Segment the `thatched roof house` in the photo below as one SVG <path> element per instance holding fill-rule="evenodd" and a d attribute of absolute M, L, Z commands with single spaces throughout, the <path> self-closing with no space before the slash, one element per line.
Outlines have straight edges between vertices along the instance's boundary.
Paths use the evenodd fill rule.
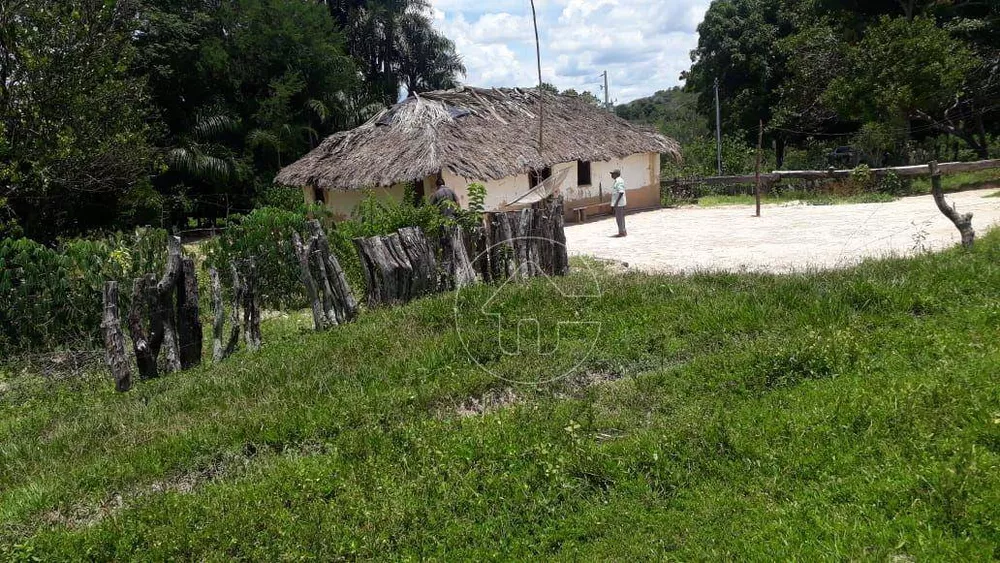
<path fill-rule="evenodd" d="M 590 163 L 603 163 L 622 169 L 625 179 L 638 189 L 656 183 L 658 195 L 659 154 L 679 158 L 679 144 L 665 136 L 642 129 L 576 97 L 544 93 L 534 89 L 484 89 L 468 87 L 420 94 L 386 109 L 360 127 L 331 136 L 303 158 L 281 170 L 276 179 L 279 184 L 304 188 L 307 198 L 320 198 L 338 209 L 358 198 L 339 195 L 366 187 L 383 187 L 393 192 L 400 184 L 415 181 L 432 190 L 432 181 L 440 174 L 452 187 L 461 193 L 470 181 L 486 183 L 489 203 L 498 206 L 524 193 L 559 166 L 578 166 L 580 173 L 567 181 L 566 189 L 608 185 L 608 177 L 591 179 Z M 627 159 L 644 160 L 646 172 L 629 175 Z M 538 149 L 539 107 L 541 101 L 544 123 L 542 153 Z M 588 199 L 602 194 L 568 194 L 568 199 Z M 656 155 L 656 163 L 650 162 L 650 155 Z"/>

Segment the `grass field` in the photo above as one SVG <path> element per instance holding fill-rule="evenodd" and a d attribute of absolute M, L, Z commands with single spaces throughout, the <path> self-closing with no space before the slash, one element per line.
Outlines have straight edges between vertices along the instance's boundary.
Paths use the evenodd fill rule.
<path fill-rule="evenodd" d="M 942 189 L 945 191 L 952 191 L 979 188 L 994 183 L 1000 183 L 1000 169 L 991 169 L 972 172 L 944 175 L 942 177 Z M 931 185 L 930 178 L 923 177 L 914 179 L 912 188 L 915 193 L 930 193 L 931 189 Z"/>
<path fill-rule="evenodd" d="M 866 193 L 850 196 L 844 196 L 827 193 L 819 193 L 813 190 L 802 190 L 794 189 L 775 194 L 768 194 L 762 197 L 762 204 L 779 204 L 797 201 L 812 205 L 826 205 L 864 203 L 878 203 L 892 201 L 897 198 L 888 194 L 878 193 Z M 950 192 L 980 188 L 993 183 L 1000 183 L 1000 169 L 995 169 L 941 176 L 943 191 Z M 754 195 L 711 195 L 700 197 L 697 202 L 700 207 L 714 207 L 732 205 L 753 205 L 755 202 Z M 931 187 L 930 178 L 914 178 L 910 191 L 914 194 L 930 193 Z"/>
<path fill-rule="evenodd" d="M 869 193 L 850 196 L 839 196 L 831 194 L 795 190 L 761 197 L 762 204 L 779 204 L 793 202 L 801 202 L 811 205 L 827 205 L 861 203 L 881 203 L 893 201 L 897 198 L 887 194 L 877 193 Z M 755 199 L 753 195 L 711 195 L 698 198 L 699 207 L 714 207 L 732 205 L 755 205 Z"/>
<path fill-rule="evenodd" d="M 257 354 L 241 353 L 224 363 L 140 384 L 132 393 L 117 395 L 103 375 L 58 381 L 7 373 L 0 381 L 0 560 L 302 559 L 608 559 L 991 560 L 1000 556 L 1000 233 L 994 231 L 972 251 L 866 263 L 852 270 L 791 276 L 721 274 L 672 277 L 578 271 L 555 286 L 542 280 L 508 289 L 498 311 L 509 318 L 574 319 L 600 323 L 597 345 L 588 355 L 593 334 L 568 332 L 553 354 L 506 355 L 499 350 L 493 319 L 456 323 L 456 313 L 489 298 L 494 288 L 482 287 L 365 315 L 357 323 L 322 334 L 309 333 L 307 316 L 295 315 L 265 322 L 265 348 Z M 508 384 L 511 379 L 545 379 L 582 358 L 581 373 L 535 386 Z M 600 295 L 568 303 L 562 294 L 584 295 L 596 282 Z M 502 343 L 516 339 L 516 328 L 503 324 Z"/>

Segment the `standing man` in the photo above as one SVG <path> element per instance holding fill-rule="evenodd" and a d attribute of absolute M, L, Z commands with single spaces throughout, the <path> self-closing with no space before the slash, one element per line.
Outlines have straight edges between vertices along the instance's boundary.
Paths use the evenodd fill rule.
<path fill-rule="evenodd" d="M 620 170 L 616 169 L 611 172 L 614 183 L 612 190 L 612 198 L 611 205 L 612 205 L 618 228 L 618 233 L 615 237 L 626 237 L 627 235 L 625 224 L 626 194 L 626 188 L 624 180 L 622 179 Z"/>
<path fill-rule="evenodd" d="M 436 181 L 437 188 L 430 198 L 430 204 L 437 206 L 440 210 L 442 215 L 449 218 L 454 216 L 455 211 L 459 205 L 457 196 L 451 188 L 447 187 L 443 178 L 439 177 Z"/>

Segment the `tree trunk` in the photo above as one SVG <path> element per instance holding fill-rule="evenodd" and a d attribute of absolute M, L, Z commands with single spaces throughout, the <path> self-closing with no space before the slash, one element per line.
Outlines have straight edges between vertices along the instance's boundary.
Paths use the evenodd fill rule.
<path fill-rule="evenodd" d="M 181 242 L 179 237 L 171 236 L 168 240 L 168 259 L 165 273 L 156 285 L 157 306 L 159 310 L 158 316 L 162 321 L 163 330 L 162 343 L 166 350 L 166 369 L 168 373 L 181 370 L 181 362 L 178 336 L 177 331 L 177 317 L 174 305 L 173 292 L 177 291 L 178 281 L 181 275 Z"/>
<path fill-rule="evenodd" d="M 104 335 L 106 358 L 106 362 L 110 369 L 115 381 L 116 390 L 120 392 L 127 392 L 131 387 L 132 376 L 131 369 L 126 353 L 125 338 L 121 328 L 121 322 L 118 303 L 119 297 L 118 283 L 113 281 L 105 282 L 104 293 L 104 311 L 102 325 L 102 330 Z"/>
<path fill-rule="evenodd" d="M 306 244 L 297 232 L 292 232 L 292 238 L 293 246 L 299 263 L 300 279 L 305 286 L 312 311 L 315 331 L 324 331 L 327 325 L 325 311 L 321 302 L 316 282 L 311 272 L 311 259 L 318 241 L 318 237 L 313 235 Z"/>
<path fill-rule="evenodd" d="M 968 213 L 960 215 L 953 205 L 949 205 L 945 199 L 941 183 L 941 176 L 937 162 L 931 162 L 930 165 L 932 185 L 932 193 L 936 204 L 939 209 L 948 219 L 952 221 L 960 233 L 963 247 L 970 250 L 973 247 L 975 238 L 975 232 L 972 226 L 973 213 Z"/>
<path fill-rule="evenodd" d="M 257 293 L 257 270 L 253 258 L 246 260 L 246 269 L 243 279 L 243 299 L 245 334 L 248 351 L 258 351 L 262 344 L 260 321 L 260 312 L 259 299 Z"/>
<path fill-rule="evenodd" d="M 786 150 L 786 142 L 784 138 L 779 136 L 775 140 L 776 169 L 782 169 Z"/>
<path fill-rule="evenodd" d="M 318 220 L 312 220 L 309 224 L 313 234 L 318 237 L 317 249 L 319 253 L 318 258 L 322 266 L 328 281 L 324 286 L 324 291 L 328 290 L 332 292 L 330 296 L 333 306 L 333 316 L 330 316 L 330 309 L 327 313 L 328 320 L 335 320 L 338 325 L 353 321 L 358 313 L 358 304 L 348 283 L 346 275 L 338 260 L 331 250 L 328 239 Z"/>
<path fill-rule="evenodd" d="M 553 262 L 553 275 L 560 276 L 568 275 L 569 267 L 568 248 L 566 243 L 564 205 L 564 197 L 558 196 L 551 203 L 553 231 L 553 249 L 554 253 Z"/>
<path fill-rule="evenodd" d="M 230 265 L 233 287 L 233 303 L 231 315 L 231 322 L 230 335 L 227 343 L 222 355 L 223 360 L 231 355 L 238 349 L 241 333 L 241 311 L 243 306 L 245 291 L 244 283 L 235 263 Z"/>
<path fill-rule="evenodd" d="M 154 314 L 149 299 L 154 280 L 153 276 L 145 276 L 134 280 L 129 313 L 129 330 L 135 356 L 140 379 L 145 380 L 158 377 L 157 365 L 158 345 L 155 353 L 145 328 L 143 319 L 147 316 L 152 320 Z M 159 329 L 162 339 L 162 322 Z"/>
<path fill-rule="evenodd" d="M 214 363 L 220 363 L 224 358 L 225 349 L 223 344 L 225 321 L 224 315 L 225 315 L 222 291 L 221 279 L 217 269 L 211 268 L 209 272 L 211 283 L 211 289 L 213 309 L 213 351 L 212 355 Z"/>
<path fill-rule="evenodd" d="M 379 237 L 357 238 L 353 240 L 359 255 L 367 285 L 366 300 L 369 306 L 373 308 L 382 305 L 392 305 L 405 302 L 409 284 L 407 279 L 412 273 L 412 267 L 396 237 Z"/>
<path fill-rule="evenodd" d="M 423 231 L 418 227 L 407 227 L 398 230 L 399 239 L 411 265 L 413 275 L 410 294 L 414 298 L 431 294 L 437 291 L 438 264 L 431 246 Z"/>
<path fill-rule="evenodd" d="M 446 282 L 446 289 L 459 289 L 476 283 L 477 279 L 476 272 L 469 258 L 461 227 L 455 226 L 447 228 L 446 236 L 442 250 L 442 268 L 445 274 Z M 489 265 L 484 252 L 481 258 L 484 264 Z"/>
<path fill-rule="evenodd" d="M 186 370 L 201 364 L 203 344 L 203 328 L 200 316 L 199 290 L 194 261 L 190 258 L 183 258 L 181 267 L 182 271 L 177 290 L 178 329 L 181 368 Z"/>

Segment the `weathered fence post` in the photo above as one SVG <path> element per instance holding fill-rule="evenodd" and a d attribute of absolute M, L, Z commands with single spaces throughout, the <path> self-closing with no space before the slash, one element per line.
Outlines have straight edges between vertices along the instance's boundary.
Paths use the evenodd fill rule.
<path fill-rule="evenodd" d="M 104 291 L 104 310 L 102 324 L 102 329 L 105 343 L 106 361 L 114 378 L 117 392 L 127 392 L 131 387 L 132 376 L 130 364 L 126 354 L 125 338 L 121 328 L 121 322 L 118 303 L 119 297 L 118 283 L 113 281 L 105 282 Z"/>
<path fill-rule="evenodd" d="M 243 281 L 243 299 L 245 334 L 248 351 L 258 351 L 262 345 L 260 322 L 260 313 L 259 298 L 257 294 L 257 272 L 255 261 L 251 258 L 245 261 L 246 269 Z"/>
<path fill-rule="evenodd" d="M 947 203 L 945 199 L 941 182 L 941 175 L 937 161 L 932 161 L 930 165 L 932 189 L 932 194 L 935 202 L 940 211 L 956 226 L 960 233 L 963 247 L 970 250 L 973 247 L 975 238 L 975 232 L 972 226 L 973 213 L 959 214 L 954 206 Z"/>
<path fill-rule="evenodd" d="M 151 339 L 144 326 L 144 318 L 148 316 L 152 317 L 154 300 L 150 299 L 153 281 L 152 276 L 145 276 L 134 280 L 128 322 L 130 335 L 132 342 L 140 379 L 145 380 L 158 377 L 157 358 L 158 349 L 154 351 Z M 162 327 L 159 331 L 162 335 Z"/>
<path fill-rule="evenodd" d="M 433 293 L 437 290 L 437 282 L 438 266 L 432 248 L 423 231 L 418 227 L 406 227 L 398 230 L 399 241 L 412 267 L 412 279 L 410 285 L 409 298 L 414 298 Z"/>
<path fill-rule="evenodd" d="M 442 251 L 443 259 L 442 269 L 444 270 L 447 281 L 447 289 L 459 289 L 476 283 L 477 279 L 476 272 L 472 265 L 467 252 L 462 228 L 458 226 L 448 228 Z M 485 266 L 489 264 L 485 255 L 481 255 L 480 258 Z"/>
<path fill-rule="evenodd" d="M 155 286 L 159 316 L 162 321 L 162 343 L 166 348 L 166 369 L 168 373 L 181 370 L 181 362 L 176 320 L 176 314 L 174 307 L 173 292 L 177 290 L 178 281 L 181 274 L 181 243 L 179 237 L 171 236 L 168 240 L 168 259 L 165 274 Z"/>
<path fill-rule="evenodd" d="M 230 267 L 233 284 L 233 303 L 231 315 L 231 320 L 230 335 L 222 356 L 225 359 L 234 353 L 237 349 L 239 345 L 241 333 L 241 311 L 243 307 L 245 290 L 243 281 L 236 264 L 231 262 Z"/>
<path fill-rule="evenodd" d="M 225 319 L 221 280 L 218 270 L 214 268 L 210 268 L 209 273 L 211 285 L 211 291 L 213 310 L 213 350 L 212 357 L 214 363 L 219 363 L 225 358 L 223 342 Z"/>
<path fill-rule="evenodd" d="M 181 368 L 185 370 L 199 365 L 202 359 L 203 343 L 203 328 L 200 316 L 198 283 L 194 261 L 190 258 L 183 258 L 181 264 L 181 275 L 177 288 L 177 300 L 178 330 Z"/>
<path fill-rule="evenodd" d="M 308 223 L 313 233 L 318 239 L 317 249 L 318 253 L 317 258 L 322 273 L 326 279 L 324 286 L 324 291 L 331 291 L 329 298 L 332 302 L 333 308 L 327 310 L 328 320 L 335 324 L 344 324 L 355 319 L 358 312 L 358 304 L 348 283 L 346 275 L 338 260 L 331 250 L 327 236 L 318 220 L 313 220 Z"/>
<path fill-rule="evenodd" d="M 322 331 L 327 327 L 325 310 L 320 301 L 317 285 L 311 270 L 311 258 L 319 238 L 314 235 L 309 239 L 308 243 L 304 243 L 299 233 L 293 231 L 292 236 L 293 247 L 299 264 L 300 278 L 305 287 L 312 311 L 315 331 Z"/>

